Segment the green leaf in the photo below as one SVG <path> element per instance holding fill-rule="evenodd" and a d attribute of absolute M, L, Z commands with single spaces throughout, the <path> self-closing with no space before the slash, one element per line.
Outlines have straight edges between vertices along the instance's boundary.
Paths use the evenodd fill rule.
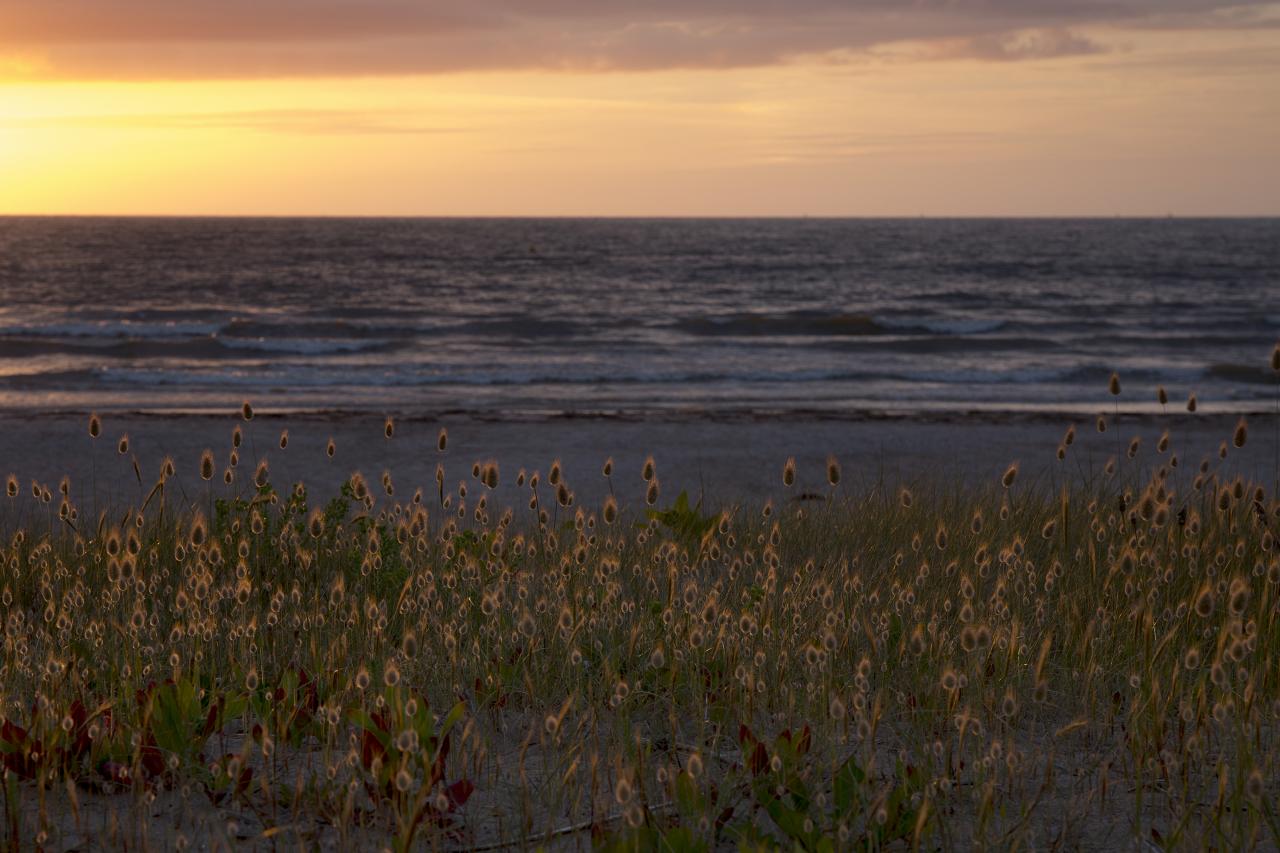
<path fill-rule="evenodd" d="M 463 702 L 459 701 L 452 708 L 440 724 L 439 736 L 444 738 L 451 730 L 463 717 L 465 713 L 465 706 Z"/>
<path fill-rule="evenodd" d="M 691 774 L 686 771 L 680 773 L 677 777 L 675 788 L 675 793 L 678 806 L 683 814 L 690 817 L 701 814 L 703 810 L 702 799 Z"/>
<path fill-rule="evenodd" d="M 861 801 L 860 792 L 862 787 L 866 780 L 866 775 L 856 763 L 855 756 L 850 756 L 836 771 L 833 788 L 834 802 L 837 814 L 843 816 L 849 815 L 855 803 Z"/>

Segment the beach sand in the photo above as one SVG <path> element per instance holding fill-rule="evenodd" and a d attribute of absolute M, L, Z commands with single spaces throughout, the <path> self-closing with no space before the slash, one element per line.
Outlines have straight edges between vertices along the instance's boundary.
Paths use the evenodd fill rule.
<path fill-rule="evenodd" d="M 1107 459 L 1118 455 L 1123 466 L 1149 468 L 1170 456 L 1156 452 L 1157 439 L 1168 428 L 1186 482 L 1206 455 L 1217 465 L 1219 444 L 1230 440 L 1237 418 L 1223 415 L 1123 416 L 1100 435 L 1091 419 L 985 415 L 946 418 L 653 420 L 563 418 L 532 421 L 486 420 L 469 417 L 397 419 L 394 438 L 385 439 L 383 419 L 376 415 L 260 414 L 247 423 L 237 416 L 104 414 L 102 435 L 95 443 L 87 435 L 87 415 L 7 415 L 0 417 L 0 475 L 15 473 L 25 496 L 33 479 L 55 490 L 63 474 L 71 476 L 73 497 L 83 508 L 127 505 L 140 499 L 155 481 L 163 458 L 172 455 L 178 468 L 170 496 L 188 499 L 208 494 L 197 473 L 201 451 L 212 448 L 218 463 L 217 494 L 226 493 L 220 482 L 237 424 L 246 432 L 237 474 L 240 489 L 248 490 L 256 458 L 266 457 L 276 487 L 305 481 L 312 495 L 326 501 L 355 470 L 363 473 L 377 493 L 382 471 L 391 471 L 397 498 L 408 498 L 418 486 L 433 495 L 437 463 L 444 463 L 447 492 L 466 481 L 473 504 L 479 486 L 471 477 L 472 462 L 497 460 L 502 481 L 490 504 L 524 506 L 528 495 L 517 494 L 514 482 L 518 470 L 546 472 L 558 458 L 578 505 L 598 505 L 611 486 L 600 474 L 606 457 L 615 459 L 612 487 L 624 508 L 641 506 L 646 488 L 639 472 L 650 453 L 656 461 L 663 506 L 683 490 L 709 508 L 785 500 L 804 493 L 827 495 L 826 458 L 832 454 L 841 462 L 843 491 L 906 485 L 917 488 L 995 485 L 1011 461 L 1021 464 L 1017 488 L 1049 488 L 1100 476 Z M 1270 484 L 1275 476 L 1275 422 L 1255 418 L 1244 451 L 1231 450 L 1221 470 Z M 1057 460 L 1056 450 L 1070 422 L 1078 433 L 1064 463 Z M 783 488 L 780 471 L 790 455 L 797 459 L 797 486 Z M 435 448 L 440 427 L 448 428 L 448 448 L 443 455 Z M 1124 453 L 1134 435 L 1143 440 L 1133 463 Z M 124 433 L 130 437 L 129 453 L 121 457 L 116 444 Z M 290 430 L 287 450 L 278 446 L 282 428 Z M 330 436 L 338 449 L 332 460 L 324 452 Z M 546 502 L 552 502 L 552 490 L 542 487 Z"/>

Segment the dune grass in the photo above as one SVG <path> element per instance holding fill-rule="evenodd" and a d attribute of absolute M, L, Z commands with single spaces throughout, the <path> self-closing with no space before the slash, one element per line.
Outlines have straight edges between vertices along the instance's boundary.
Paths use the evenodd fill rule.
<path fill-rule="evenodd" d="M 76 487 L 11 486 L 3 518 L 0 758 L 4 768 L 3 840 L 10 847 L 355 849 L 574 848 L 695 850 L 785 848 L 823 850 L 1125 847 L 1259 849 L 1280 847 L 1276 778 L 1280 778 L 1280 502 L 1261 485 L 1218 477 L 1219 459 L 1174 464 L 1176 436 L 1126 451 L 1094 478 L 1024 486 L 1015 466 L 984 489 L 887 485 L 847 492 L 836 460 L 812 476 L 830 484 L 803 499 L 710 512 L 660 490 L 660 463 L 601 475 L 646 485 L 650 506 L 578 506 L 558 467 L 516 477 L 525 495 L 515 506 L 496 505 L 497 463 L 450 460 L 442 431 L 438 482 L 409 496 L 355 474 L 336 496 L 276 484 L 255 451 L 248 407 L 223 473 L 213 459 L 163 466 L 161 480 L 92 519 L 76 505 Z M 1225 437 L 1224 453 L 1246 452 L 1247 434 Z M 115 455 L 87 436 L 85 452 Z M 195 499 L 175 500 L 175 477 Z M 792 462 L 778 481 L 796 481 Z"/>

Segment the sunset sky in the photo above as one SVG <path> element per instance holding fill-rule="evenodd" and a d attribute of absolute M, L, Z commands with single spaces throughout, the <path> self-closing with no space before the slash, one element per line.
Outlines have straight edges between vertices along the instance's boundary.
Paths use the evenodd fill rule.
<path fill-rule="evenodd" d="M 491 215 L 1280 215 L 1280 4 L 1177 0 L 476 0 L 0 0 L 0 213 Z"/>

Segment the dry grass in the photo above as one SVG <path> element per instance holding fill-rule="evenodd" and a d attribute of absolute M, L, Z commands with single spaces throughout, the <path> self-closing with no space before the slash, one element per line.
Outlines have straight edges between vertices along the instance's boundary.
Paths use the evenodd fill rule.
<path fill-rule="evenodd" d="M 5 500 L 0 671 L 5 843 L 16 849 L 224 847 L 450 849 L 496 845 L 691 850 L 782 845 L 801 849 L 1127 847 L 1246 849 L 1279 847 L 1280 709 L 1280 502 L 1260 485 L 1218 478 L 1219 459 L 1173 465 L 1177 436 L 1119 452 L 1111 473 L 1055 490 L 1024 487 L 1014 466 L 986 490 L 899 484 L 846 493 L 837 460 L 805 476 L 828 485 L 806 499 L 706 513 L 660 492 L 660 460 L 646 479 L 654 507 L 579 507 L 562 475 L 519 474 L 529 502 L 496 507 L 497 462 L 451 460 L 438 440 L 444 474 L 425 492 L 404 496 L 390 471 L 370 482 L 357 475 L 331 500 L 274 484 L 252 448 L 287 444 L 244 421 L 234 447 L 238 463 L 182 461 L 141 502 L 88 519 L 76 505 L 77 490 L 34 487 Z M 86 436 L 97 469 L 130 462 Z M 200 497 L 184 507 L 174 499 L 176 477 Z M 370 441 L 397 440 L 390 420 Z"/>

